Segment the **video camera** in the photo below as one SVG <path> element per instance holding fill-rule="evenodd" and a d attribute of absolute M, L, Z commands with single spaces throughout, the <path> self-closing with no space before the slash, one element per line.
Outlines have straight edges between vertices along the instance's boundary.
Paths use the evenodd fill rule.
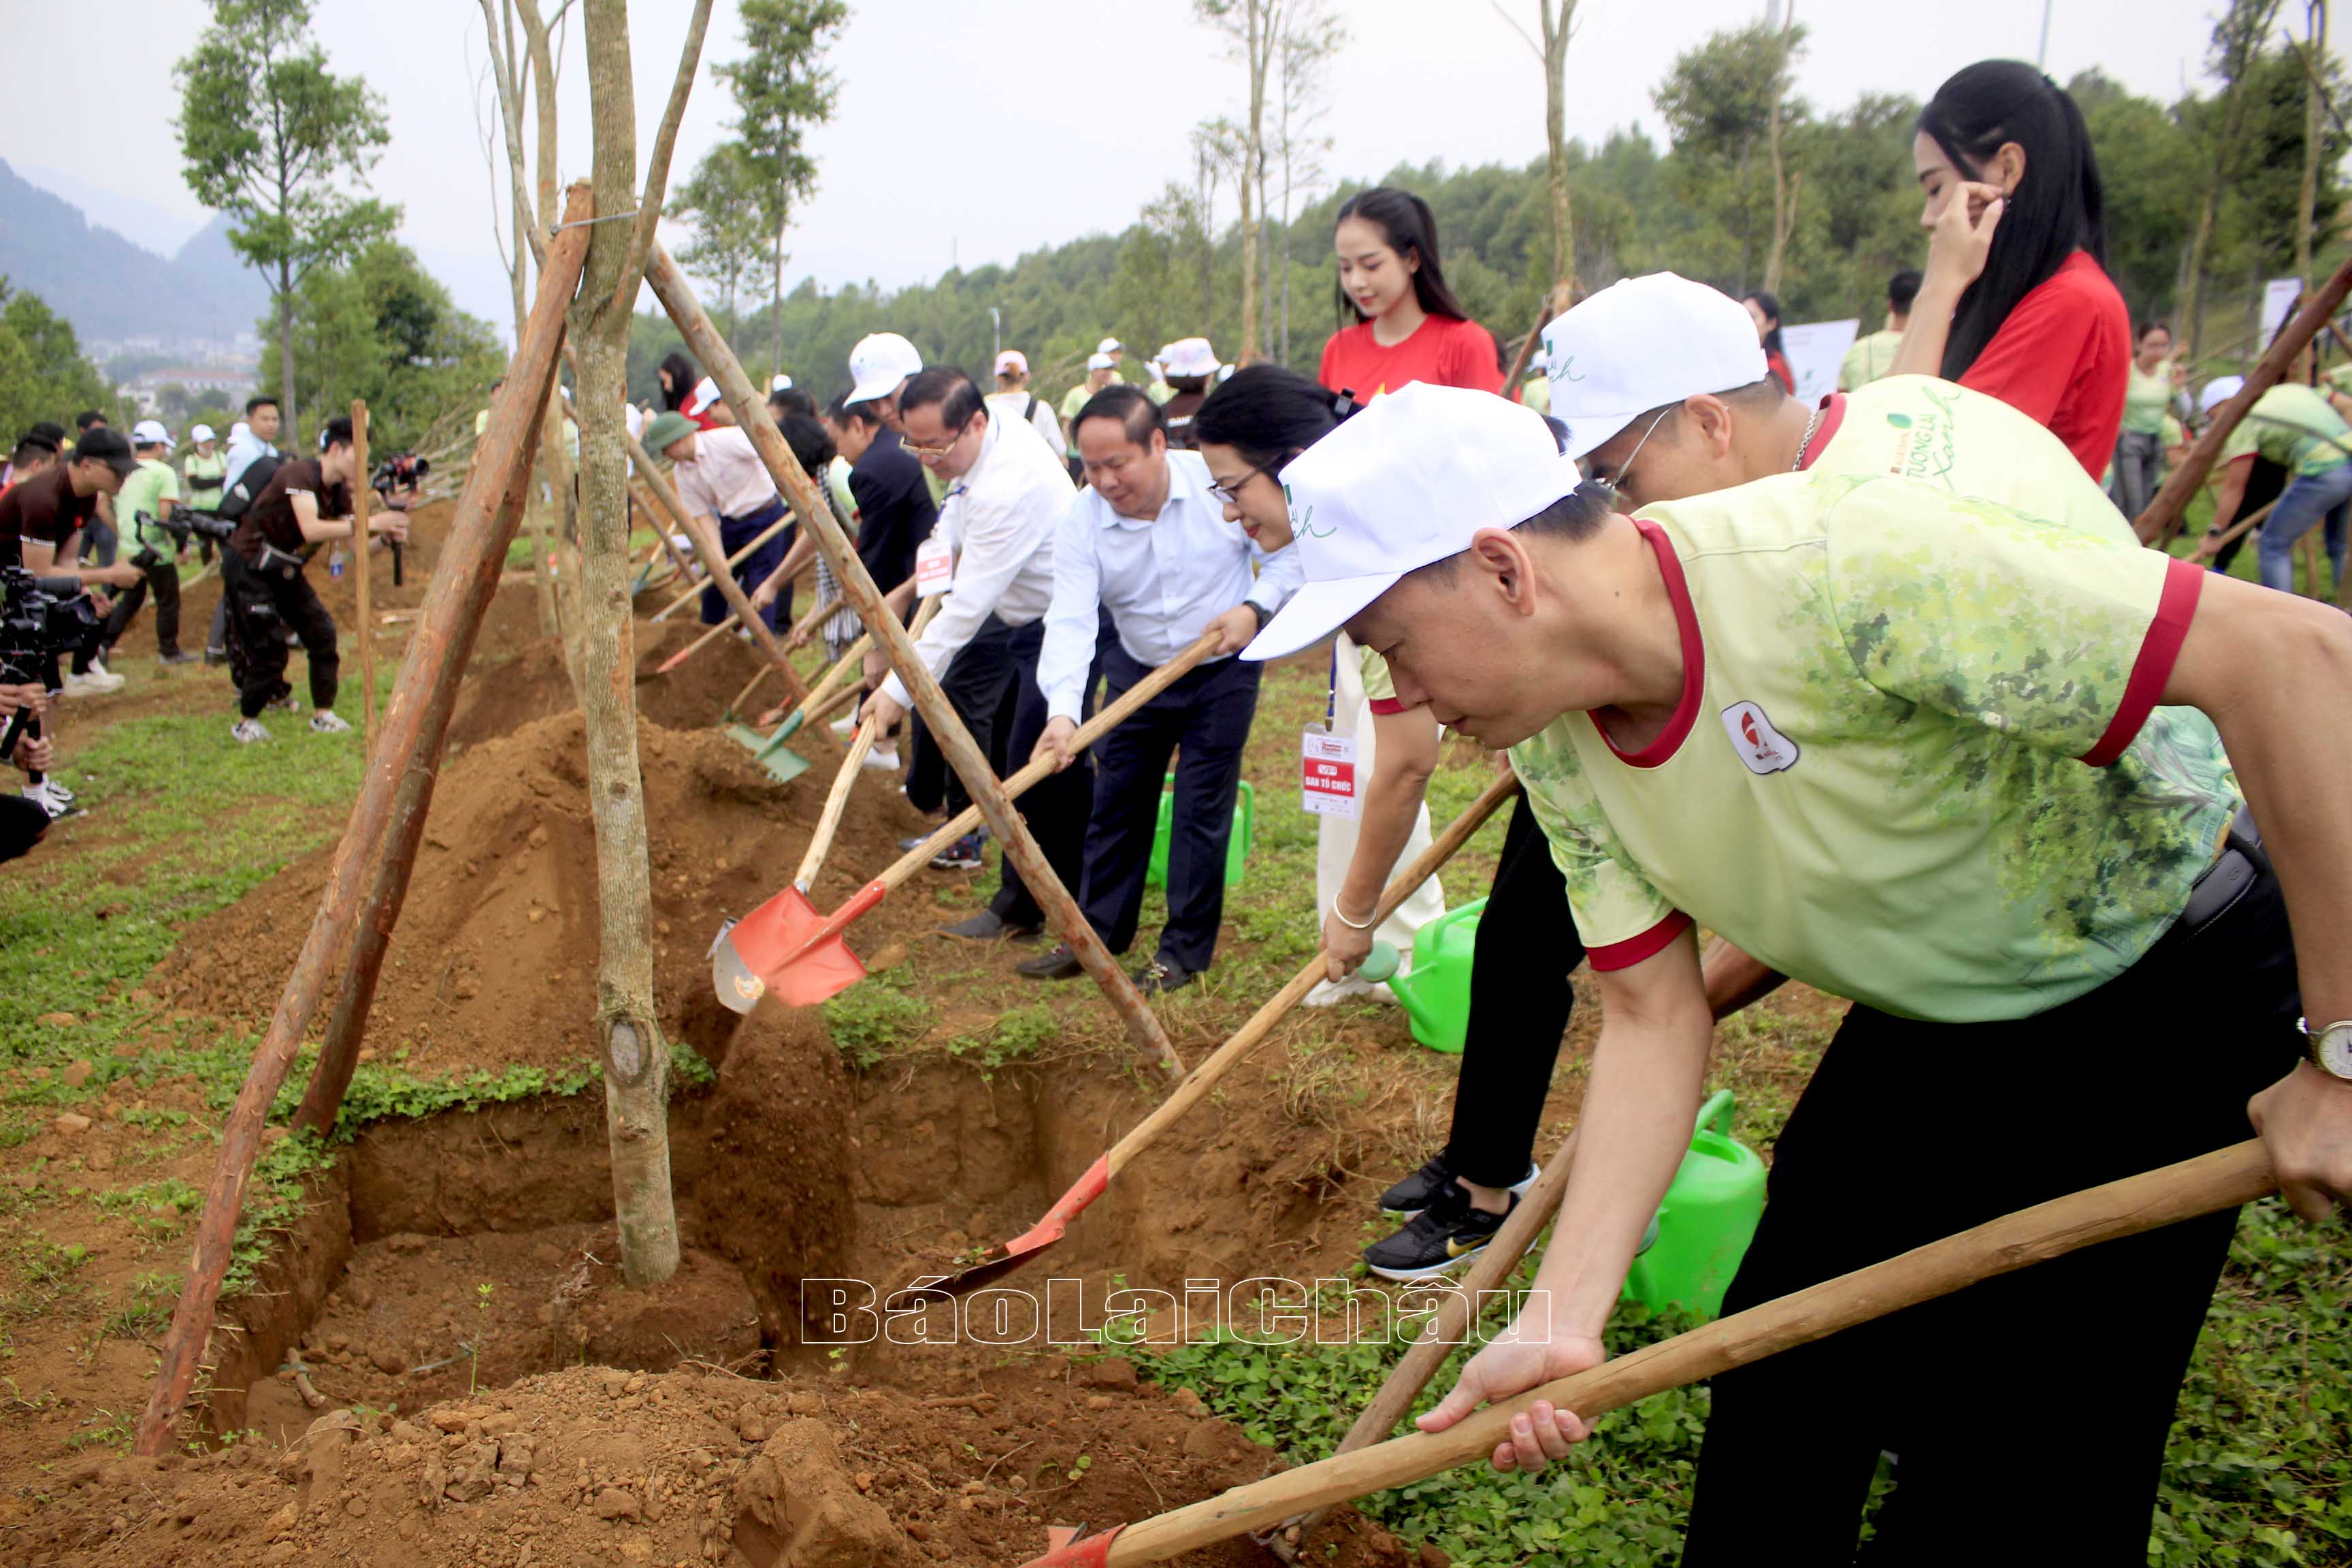
<path fill-rule="evenodd" d="M 164 501 L 164 514 L 159 519 L 142 510 L 135 515 L 138 524 L 157 526 L 172 536 L 176 549 L 184 549 L 193 534 L 225 546 L 236 531 L 237 523 L 211 512 L 190 508 L 179 501 Z"/>
<path fill-rule="evenodd" d="M 415 490 L 432 468 L 429 459 L 409 453 L 400 453 L 387 458 L 378 464 L 370 479 L 372 488 L 388 499 L 396 489 Z M 390 545 L 395 585 L 404 585 L 403 548 L 397 542 Z"/>
<path fill-rule="evenodd" d="M 102 624 L 87 594 L 71 579 L 40 578 L 21 566 L 0 566 L 0 684 L 38 684 L 47 692 L 62 688 L 59 660 L 94 640 Z M 21 736 L 38 721 L 28 708 L 14 712 L 0 741 L 0 760 L 13 755 Z"/>

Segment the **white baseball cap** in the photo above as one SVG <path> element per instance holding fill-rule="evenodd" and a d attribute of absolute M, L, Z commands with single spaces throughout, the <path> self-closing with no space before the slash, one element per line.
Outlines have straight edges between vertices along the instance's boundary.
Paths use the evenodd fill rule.
<path fill-rule="evenodd" d="M 779 373 L 772 377 L 770 390 L 772 394 L 792 389 L 794 384 L 793 379 L 789 374 Z"/>
<path fill-rule="evenodd" d="M 1644 412 L 1702 395 L 1721 393 L 1762 380 L 1769 374 L 1753 321 L 1741 303 L 1710 286 L 1662 272 L 1621 281 L 1590 297 L 1548 324 L 1540 333 L 1553 417 L 1568 426 L 1567 454 L 1579 458 L 1608 440 Z"/>
<path fill-rule="evenodd" d="M 160 421 L 150 419 L 137 422 L 132 428 L 131 441 L 133 446 L 161 445 L 168 450 L 175 447 L 166 426 Z"/>
<path fill-rule="evenodd" d="M 996 355 L 994 362 L 994 374 L 1001 376 L 1010 372 L 1026 375 L 1030 369 L 1024 354 L 1017 350 L 1003 350 Z"/>
<path fill-rule="evenodd" d="M 197 424 L 191 427 L 190 439 L 194 442 L 200 443 L 215 439 L 215 434 L 208 425 Z"/>
<path fill-rule="evenodd" d="M 1306 579 L 1303 587 L 1244 651 L 1243 658 L 1264 660 L 1297 652 L 1333 632 L 1412 570 L 1466 551 L 1479 530 L 1513 528 L 1576 489 L 1581 479 L 1574 462 L 1561 454 L 1549 424 L 1534 410 L 1486 392 L 1414 382 L 1378 399 L 1296 458 L 1279 472 Z"/>
<path fill-rule="evenodd" d="M 2227 375 L 2217 378 L 2206 384 L 2200 395 L 2199 406 L 2200 414 L 2209 414 L 2221 404 L 2238 394 L 2244 386 L 2243 377 L 2237 375 Z"/>
<path fill-rule="evenodd" d="M 1098 352 L 1089 357 L 1087 367 L 1089 371 L 1115 369 L 1116 363 L 1108 353 Z"/>
<path fill-rule="evenodd" d="M 1169 377 L 1214 377 L 1219 371 L 1220 362 L 1209 340 L 1203 337 L 1194 337 L 1172 342 L 1163 352 L 1161 358 L 1164 374 Z"/>
<path fill-rule="evenodd" d="M 1111 337 L 1107 337 L 1097 344 L 1097 353 L 1108 355 L 1123 352 L 1123 346 L 1118 339 Z"/>
<path fill-rule="evenodd" d="M 893 394 L 901 383 L 925 368 L 919 353 L 907 338 L 896 333 L 875 333 L 861 339 L 851 352 L 848 363 L 855 385 L 845 401 L 854 405 Z"/>

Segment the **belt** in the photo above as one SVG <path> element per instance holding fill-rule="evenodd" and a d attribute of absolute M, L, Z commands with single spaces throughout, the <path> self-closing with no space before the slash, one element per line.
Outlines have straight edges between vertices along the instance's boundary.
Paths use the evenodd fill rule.
<path fill-rule="evenodd" d="M 2221 918 L 2272 874 L 2272 868 L 2249 807 L 2242 805 L 2226 830 L 2221 852 L 2197 879 L 2171 934 L 2189 940 Z"/>

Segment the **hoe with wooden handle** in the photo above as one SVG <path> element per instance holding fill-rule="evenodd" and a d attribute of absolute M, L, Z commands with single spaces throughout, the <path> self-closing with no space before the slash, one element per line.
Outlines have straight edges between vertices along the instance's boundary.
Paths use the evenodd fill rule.
<path fill-rule="evenodd" d="M 2245 1204 L 2276 1190 L 2276 1178 L 2261 1142 L 2248 1142 L 2168 1166 L 2052 1200 L 1726 1318 L 1575 1375 L 1556 1380 L 1474 1414 L 1443 1432 L 1414 1434 L 1307 1465 L 1107 1533 L 1076 1537 L 1030 1563 L 1025 1568 L 1118 1568 L 1155 1562 L 1320 1507 L 1411 1483 L 1488 1457 L 1507 1437 L 1512 1417 L 1539 1399 L 1591 1420 L 1663 1391 L 1696 1382 L 1997 1276 L 2078 1249 Z"/>
<path fill-rule="evenodd" d="M 793 520 L 788 517 L 769 527 L 726 559 L 725 563 L 730 571 L 739 566 L 754 552 L 792 526 Z M 648 617 L 650 621 L 660 622 L 704 593 L 711 584 L 702 582 L 688 589 Z"/>
<path fill-rule="evenodd" d="M 739 921 L 723 926 L 712 947 L 713 983 L 720 1002 L 736 1012 L 748 1013 L 762 995 L 772 994 L 793 1006 L 821 1002 L 866 976 L 864 967 L 840 939 L 844 931 L 927 864 L 946 845 L 978 824 L 982 812 L 973 805 L 865 886 L 831 916 L 820 916 L 806 898 L 807 883 L 799 879 Z M 1207 633 L 1082 725 L 1071 742 L 1073 752 L 1087 746 L 1212 654 L 1219 639 Z M 1055 771 L 1051 759 L 1029 763 L 1003 782 L 1008 798 L 1016 798 Z"/>
<path fill-rule="evenodd" d="M 1026 1262 L 1065 1236 L 1071 1222 L 1108 1189 L 1109 1182 L 1211 1090 L 1230 1069 L 1256 1048 L 1328 972 L 1328 961 L 1320 951 L 1233 1036 L 1189 1073 L 1161 1104 L 1101 1156 L 1030 1230 L 1003 1243 L 979 1262 L 953 1275 L 926 1277 L 910 1283 L 905 1293 L 934 1297 L 961 1295 L 997 1279 Z M 1514 773 L 1497 778 L 1454 822 L 1387 886 L 1370 921 L 1377 927 L 1448 860 L 1504 802 L 1517 793 L 1520 784 Z"/>

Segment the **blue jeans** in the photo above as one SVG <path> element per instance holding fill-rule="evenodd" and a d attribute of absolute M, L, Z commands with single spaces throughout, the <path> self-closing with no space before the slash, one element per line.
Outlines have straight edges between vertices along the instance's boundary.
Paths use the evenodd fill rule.
<path fill-rule="evenodd" d="M 2266 586 L 2292 593 L 2294 586 L 2293 546 L 2314 524 L 2325 517 L 2326 549 L 2339 590 L 2347 565 L 2347 505 L 2352 505 L 2352 461 L 2326 473 L 2294 478 L 2283 493 L 2269 518 L 2261 525 L 2258 553 L 2260 580 Z M 2320 584 L 2310 584 L 2315 594 Z"/>

